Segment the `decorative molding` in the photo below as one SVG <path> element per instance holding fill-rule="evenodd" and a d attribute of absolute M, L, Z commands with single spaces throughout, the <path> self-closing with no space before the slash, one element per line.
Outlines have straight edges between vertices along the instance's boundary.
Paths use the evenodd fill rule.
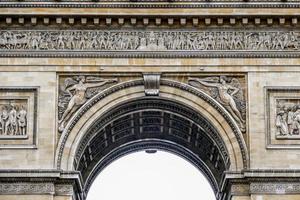
<path fill-rule="evenodd" d="M 0 182 L 0 194 L 11 194 L 9 195 L 16 194 L 55 194 L 54 185 L 53 183 L 30 183 L 32 182 L 24 183 L 4 183 Z"/>
<path fill-rule="evenodd" d="M 0 31 L 0 56 L 5 57 L 23 56 L 36 57 L 67 57 L 71 56 L 86 57 L 172 57 L 174 56 L 185 57 L 265 57 L 282 56 L 291 57 L 300 55 L 300 32 L 294 31 L 243 31 L 223 30 L 217 31 L 213 30 L 209 31 L 195 31 L 165 30 L 142 31 L 133 31 L 109 30 L 105 31 L 91 30 L 31 30 L 22 30 L 18 31 L 14 30 Z"/>
<path fill-rule="evenodd" d="M 106 0 L 99 2 L 95 3 L 91 3 L 92 0 L 75 1 L 69 0 L 62 0 L 60 3 L 55 0 L 48 1 L 46 0 L 42 1 L 38 0 L 24 0 L 21 4 L 19 0 L 5 0 L 0 3 L 0 7 L 7 8 L 300 8 L 299 1 L 295 0 L 291 2 L 282 2 L 282 0 L 259 1 L 255 0 L 250 0 L 246 2 L 243 0 L 232 1 L 228 0 L 211 0 L 209 3 L 205 0 L 199 0 L 195 1 L 187 0 L 177 0 L 172 3 L 165 3 L 168 1 L 144 0 L 141 2 L 136 3 L 129 0 L 120 0 L 116 1 L 110 0 Z"/>
<path fill-rule="evenodd" d="M 250 189 L 250 188 L 249 184 L 244 184 L 238 183 L 240 184 L 235 184 L 231 185 L 230 192 L 231 195 L 234 196 L 242 196 L 249 195 Z"/>
<path fill-rule="evenodd" d="M 74 195 L 74 192 L 73 185 L 69 184 L 56 184 L 55 187 L 55 194 L 58 195 L 66 196 L 70 196 Z"/>
<path fill-rule="evenodd" d="M 154 73 L 144 73 L 143 76 L 144 81 L 145 95 L 148 96 L 158 96 L 159 94 L 160 78 L 160 74 Z"/>
<path fill-rule="evenodd" d="M 73 196 L 77 200 L 81 200 L 85 199 L 79 194 L 82 192 L 82 181 L 80 172 L 76 171 L 49 170 L 33 170 L 35 169 L 28 170 L 24 169 L 12 170 L 14 169 L 6 170 L 1 169 L 0 172 L 0 194 L 15 195 L 42 195 L 46 194 L 50 195 Z"/>
<path fill-rule="evenodd" d="M 250 193 L 253 194 L 300 194 L 300 184 L 297 182 L 291 183 L 293 182 L 287 182 L 289 183 L 283 182 L 268 182 L 264 183 L 260 182 L 261 183 L 251 183 L 250 186 Z"/>

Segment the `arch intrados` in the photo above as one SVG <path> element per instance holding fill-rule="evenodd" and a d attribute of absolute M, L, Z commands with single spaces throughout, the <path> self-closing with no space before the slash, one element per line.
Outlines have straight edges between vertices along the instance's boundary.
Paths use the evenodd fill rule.
<path fill-rule="evenodd" d="M 92 184 L 98 175 L 108 166 L 113 162 L 120 158 L 133 153 L 153 149 L 166 152 L 171 153 L 182 158 L 191 164 L 200 171 L 207 180 L 211 186 L 214 192 L 217 199 L 222 196 L 220 190 L 220 186 L 214 177 L 212 173 L 205 163 L 200 159 L 192 152 L 190 150 L 169 141 L 159 140 L 141 140 L 126 144 L 114 150 L 101 161 L 98 164 L 90 175 L 90 176 L 84 187 L 86 196 Z"/>
<path fill-rule="evenodd" d="M 161 111 L 175 115 L 192 122 L 196 123 L 200 129 L 204 131 L 209 131 L 210 133 L 206 135 L 209 138 L 217 143 L 220 151 L 226 152 L 223 158 L 228 157 L 228 153 L 226 147 L 226 146 L 218 132 L 212 124 L 204 117 L 200 114 L 196 112 L 189 106 L 185 104 L 165 98 L 161 97 L 138 97 L 140 98 L 131 99 L 127 101 L 118 104 L 96 119 L 94 124 L 99 124 L 96 126 L 91 126 L 87 131 L 88 133 L 97 131 L 100 127 L 99 126 L 100 123 L 102 127 L 107 125 L 107 124 L 122 118 L 127 115 L 137 113 L 143 111 Z M 87 136 L 82 140 L 86 142 L 80 143 L 79 149 L 85 148 L 88 141 L 92 140 L 97 134 Z M 165 105 L 170 106 L 169 108 L 165 107 L 164 109 L 161 105 Z M 132 106 L 131 105 L 138 106 L 132 109 L 128 107 Z M 125 110 L 122 114 L 119 110 Z M 182 111 L 175 110 L 180 108 Z M 152 102 L 146 102 L 150 100 Z M 152 105 L 156 103 L 158 105 Z M 202 126 L 198 125 L 202 123 Z"/>
<path fill-rule="evenodd" d="M 105 152 L 103 157 L 96 158 L 97 153 L 92 156 L 96 161 L 92 164 L 84 164 L 91 168 L 82 170 L 79 163 L 85 163 L 85 158 L 82 162 L 82 156 L 75 156 L 78 157 L 76 169 L 82 172 L 85 185 L 84 187 L 86 192 L 87 192 L 94 179 L 103 169 L 107 165 L 117 158 L 132 152 L 148 149 L 159 149 L 174 153 L 186 159 L 196 166 L 208 179 L 216 195 L 219 195 L 221 184 L 223 181 L 225 171 L 229 169 L 230 161 L 228 156 L 226 160 L 223 156 L 224 169 L 222 166 L 220 172 L 212 168 L 212 165 L 207 158 L 203 160 L 203 156 L 199 154 L 183 144 L 179 143 L 178 144 L 169 138 L 165 138 L 165 140 L 158 138 L 138 138 L 141 140 L 132 140 L 127 143 L 121 143 L 106 153 Z M 217 132 L 210 123 L 202 116 L 194 111 L 189 106 L 169 99 L 158 97 L 143 97 L 132 100 L 132 98 L 126 102 L 123 102 L 115 106 L 97 119 L 94 124 L 99 127 L 105 128 L 107 124 L 112 124 L 127 115 L 133 115 L 141 111 L 157 111 L 157 109 L 161 111 L 167 110 L 170 113 L 175 112 L 175 114 L 179 115 L 185 112 L 184 120 L 191 120 L 191 118 L 201 124 L 201 119 L 206 121 L 208 127 L 217 134 Z M 88 145 L 94 146 L 95 143 L 99 145 L 103 143 L 98 141 L 94 142 L 93 139 L 98 138 L 97 135 L 104 134 L 100 129 L 92 127 L 88 130 L 96 130 L 95 134 L 92 134 L 88 131 L 86 135 L 90 135 L 89 139 L 83 138 L 83 140 L 87 142 L 80 144 L 85 147 L 79 147 L 83 153 L 88 152 L 92 155 Z M 216 140 L 212 137 L 212 132 L 210 136 L 204 135 L 211 139 L 211 143 L 217 148 L 219 149 L 218 155 L 223 155 L 219 152 L 222 149 L 227 149 L 224 143 L 221 149 L 219 145 L 213 142 Z M 170 106 L 169 110 L 165 108 L 159 107 L 164 104 Z M 175 104 L 177 111 L 171 109 Z M 101 119 L 107 123 L 105 124 L 101 122 Z M 210 161 L 215 163 L 215 158 Z M 125 110 L 124 114 L 119 110 Z M 111 119 L 106 122 L 105 118 Z M 135 105 L 132 110 L 131 105 Z M 197 119 L 197 115 L 202 118 Z M 87 173 L 89 177 L 85 177 Z M 223 139 L 219 138 L 221 142 Z"/>

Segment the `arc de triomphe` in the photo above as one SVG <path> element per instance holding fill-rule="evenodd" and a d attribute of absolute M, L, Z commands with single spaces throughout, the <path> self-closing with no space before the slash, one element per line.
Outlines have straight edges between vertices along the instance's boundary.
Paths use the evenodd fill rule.
<path fill-rule="evenodd" d="M 210 0 L 173 0 L 167 1 L 145 0 L 141 1 L 119 0 L 1 0 L 0 7 L 0 200 L 18 199 L 27 200 L 84 200 L 93 181 L 103 168 L 119 157 L 139 150 L 158 149 L 174 153 L 188 160 L 204 173 L 215 192 L 217 200 L 300 200 L 300 35 L 299 26 L 300 2 L 296 0 Z"/>

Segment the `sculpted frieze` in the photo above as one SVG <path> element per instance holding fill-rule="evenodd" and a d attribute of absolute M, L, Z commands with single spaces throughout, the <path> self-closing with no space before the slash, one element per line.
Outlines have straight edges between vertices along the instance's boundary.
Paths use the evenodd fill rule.
<path fill-rule="evenodd" d="M 188 51 L 192 52 L 211 51 L 255 51 L 259 52 L 264 51 L 299 51 L 300 32 L 294 31 L 258 31 L 254 30 L 250 31 L 182 31 L 161 30 L 159 31 L 113 30 L 109 31 L 87 30 L 36 30 L 32 31 L 26 30 L 9 30 L 0 32 L 0 51 L 35 51 L 39 52 L 58 51 L 120 51 L 176 51 Z"/>
<path fill-rule="evenodd" d="M 222 105 L 229 111 L 238 124 L 242 132 L 246 132 L 246 102 L 244 89 L 239 79 L 240 78 L 225 76 L 211 76 L 207 77 L 190 77 L 187 83 L 203 91 L 219 102 Z"/>
<path fill-rule="evenodd" d="M 58 101 L 58 115 L 59 131 L 63 131 L 66 123 L 70 118 L 77 110 L 79 108 L 84 105 L 86 101 L 102 91 L 113 84 L 118 82 L 118 79 L 114 78 L 108 79 L 102 78 L 98 76 L 89 76 L 82 75 L 78 76 L 60 77 L 60 85 Z"/>

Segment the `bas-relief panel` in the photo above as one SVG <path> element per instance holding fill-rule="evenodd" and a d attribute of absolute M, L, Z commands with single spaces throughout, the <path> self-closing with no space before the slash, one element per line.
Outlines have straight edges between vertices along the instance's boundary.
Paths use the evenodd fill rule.
<path fill-rule="evenodd" d="M 21 50 L 26 51 L 30 50 L 35 51 L 68 51 L 72 50 L 87 51 L 178 51 L 225 51 L 230 50 L 239 51 L 243 50 L 254 51 L 268 51 L 272 50 L 289 51 L 299 51 L 300 44 L 300 32 L 290 31 L 259 31 L 255 30 L 249 31 L 230 31 L 226 30 L 220 31 L 186 31 L 162 30 L 158 31 L 128 30 L 127 31 L 119 30 L 102 31 L 94 30 L 67 30 L 63 31 L 55 30 L 30 30 L 14 31 L 9 30 L 5 31 L 0 31 L 0 51 L 12 51 Z"/>
<path fill-rule="evenodd" d="M 27 100 L 23 99 L 12 99 L 10 100 L 6 99 L 0 99 L 0 139 L 7 138 L 18 138 L 27 137 L 27 111 L 28 109 L 27 104 Z"/>
<path fill-rule="evenodd" d="M 277 99 L 276 102 L 276 117 L 275 121 L 276 131 L 276 139 L 300 139 L 300 99 L 286 99 L 282 98 L 284 99 Z"/>
<path fill-rule="evenodd" d="M 37 88 L 24 88 L 20 87 L 18 88 L 0 88 L 0 148 L 36 148 L 37 142 L 36 131 L 37 133 Z"/>
<path fill-rule="evenodd" d="M 188 84 L 189 84 L 201 90 L 210 96 L 217 101 L 228 110 L 231 115 L 235 120 L 240 128 L 241 132 L 246 132 L 247 110 L 246 87 L 245 80 L 245 76 L 236 76 L 232 75 L 224 76 L 226 75 L 216 76 L 218 75 L 211 76 L 207 76 L 203 76 L 191 77 L 188 78 Z"/>
<path fill-rule="evenodd" d="M 100 93 L 107 88 L 119 82 L 119 78 L 114 77 L 110 76 L 111 77 L 105 77 L 97 75 L 74 74 L 72 75 L 60 75 L 59 78 L 58 114 L 58 131 L 61 132 L 63 131 L 67 123 L 76 111 L 95 95 Z"/>
<path fill-rule="evenodd" d="M 300 88 L 290 87 L 266 87 L 266 109 L 267 131 L 267 148 L 300 148 Z"/>

